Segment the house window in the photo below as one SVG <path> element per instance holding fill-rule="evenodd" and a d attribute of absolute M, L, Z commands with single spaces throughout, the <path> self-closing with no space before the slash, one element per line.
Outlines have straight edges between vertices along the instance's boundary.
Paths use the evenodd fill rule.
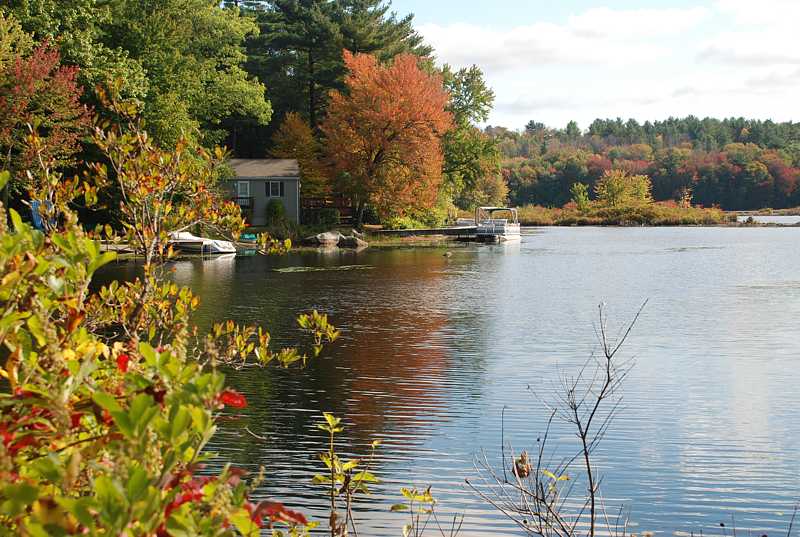
<path fill-rule="evenodd" d="M 238 181 L 237 184 L 237 197 L 246 198 L 250 197 L 250 181 Z"/>
<path fill-rule="evenodd" d="M 284 197 L 284 181 L 269 181 L 265 183 L 266 187 L 266 193 L 267 197 Z"/>

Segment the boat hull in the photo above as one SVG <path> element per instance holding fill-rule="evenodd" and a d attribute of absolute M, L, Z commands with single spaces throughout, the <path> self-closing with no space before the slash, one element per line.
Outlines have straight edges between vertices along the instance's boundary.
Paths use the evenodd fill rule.
<path fill-rule="evenodd" d="M 186 253 L 193 253 L 207 255 L 235 254 L 237 250 L 234 244 L 228 241 L 203 238 L 192 235 L 186 232 L 174 234 L 170 242 L 174 249 Z"/>

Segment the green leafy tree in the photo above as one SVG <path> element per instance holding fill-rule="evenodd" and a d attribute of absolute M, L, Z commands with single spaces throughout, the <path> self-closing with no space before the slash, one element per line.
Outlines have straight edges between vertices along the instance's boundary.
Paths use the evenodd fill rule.
<path fill-rule="evenodd" d="M 57 45 L 65 61 L 81 68 L 81 81 L 89 89 L 119 80 L 121 96 L 140 98 L 144 103 L 143 116 L 152 135 L 160 142 L 174 145 L 182 134 L 193 135 L 199 130 L 201 139 L 209 146 L 219 142 L 238 121 L 266 124 L 271 118 L 271 105 L 266 99 L 264 86 L 249 76 L 242 66 L 245 59 L 244 40 L 259 30 L 250 18 L 241 16 L 237 9 L 228 9 L 211 0 L 158 0 L 154 2 L 104 2 L 97 0 L 43 0 L 39 2 L 11 0 L 11 10 L 37 39 L 49 39 Z"/>
<path fill-rule="evenodd" d="M 622 170 L 612 170 L 605 173 L 595 185 L 595 192 L 599 202 L 610 207 L 621 207 L 648 203 L 652 201 L 650 179 L 643 175 L 631 175 Z"/>
<path fill-rule="evenodd" d="M 123 80 L 122 94 L 128 97 L 146 98 L 149 88 L 147 76 L 141 63 L 131 57 L 126 49 L 108 41 L 108 28 L 114 24 L 113 4 L 100 0 L 40 0 L 33 2 L 26 0 L 7 0 L 6 9 L 22 23 L 24 29 L 29 32 L 39 41 L 48 41 L 57 45 L 64 62 L 81 67 L 79 82 L 85 87 L 91 89 L 110 80 Z"/>
<path fill-rule="evenodd" d="M 452 114 L 454 127 L 443 138 L 445 189 L 456 205 L 464 209 L 471 209 L 478 205 L 489 204 L 501 204 L 507 196 L 508 190 L 504 186 L 500 172 L 500 156 L 497 141 L 477 128 L 476 124 L 487 121 L 495 98 L 494 93 L 488 86 L 480 69 L 475 66 L 454 71 L 446 64 L 441 71 L 445 88 L 449 95 L 448 111 Z"/>
<path fill-rule="evenodd" d="M 576 205 L 579 211 L 584 212 L 589 209 L 590 203 L 587 184 L 576 182 L 571 186 L 570 191 L 572 196 L 572 200 Z"/>

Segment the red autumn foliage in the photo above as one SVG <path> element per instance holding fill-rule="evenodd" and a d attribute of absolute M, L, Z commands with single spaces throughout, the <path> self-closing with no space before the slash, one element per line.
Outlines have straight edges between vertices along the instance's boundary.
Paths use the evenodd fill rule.
<path fill-rule="evenodd" d="M 10 155 L 17 160 L 16 168 L 34 167 L 36 155 L 24 142 L 28 134 L 28 124 L 37 129 L 44 143 L 44 158 L 51 166 L 58 167 L 70 164 L 71 158 L 80 148 L 80 140 L 86 133 L 91 123 L 90 112 L 79 101 L 83 89 L 77 83 L 78 67 L 60 66 L 60 55 L 55 48 L 46 43 L 36 48 L 28 57 L 20 57 L 0 74 L 0 147 L 3 151 L 3 159 Z"/>
<path fill-rule="evenodd" d="M 306 518 L 302 513 L 288 509 L 281 502 L 265 501 L 261 501 L 254 509 L 250 503 L 245 506 L 251 511 L 251 519 L 261 527 L 264 518 L 267 518 L 270 526 L 277 522 L 283 522 L 288 524 L 305 526 L 309 523 Z"/>
<path fill-rule="evenodd" d="M 429 208 L 435 203 L 442 178 L 442 157 L 441 136 L 452 127 L 452 115 L 444 109 L 449 102 L 440 77 L 426 73 L 418 66 L 418 57 L 408 54 L 398 55 L 390 66 L 381 65 L 374 56 L 344 51 L 344 60 L 349 73 L 345 80 L 346 92 L 332 91 L 328 115 L 321 128 L 326 138 L 326 145 L 332 176 L 339 179 L 343 190 L 359 209 L 370 203 L 383 215 L 397 214 L 406 208 Z"/>
<path fill-rule="evenodd" d="M 229 406 L 235 408 L 247 408 L 247 403 L 246 398 L 241 394 L 231 389 L 226 389 L 220 393 L 217 399 L 222 405 Z"/>
<path fill-rule="evenodd" d="M 128 367 L 130 358 L 129 355 L 123 353 L 123 354 L 118 355 L 116 359 L 117 367 L 122 373 L 128 372 Z"/>

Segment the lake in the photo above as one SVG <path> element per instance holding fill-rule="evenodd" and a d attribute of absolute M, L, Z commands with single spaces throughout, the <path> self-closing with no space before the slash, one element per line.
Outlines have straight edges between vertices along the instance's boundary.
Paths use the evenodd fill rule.
<path fill-rule="evenodd" d="M 757 215 L 741 214 L 737 216 L 737 221 L 741 223 L 747 222 L 751 217 L 754 222 L 763 224 L 786 225 L 788 226 L 800 224 L 800 215 Z"/>
<path fill-rule="evenodd" d="M 499 461 L 502 410 L 505 406 L 505 439 L 518 450 L 535 446 L 549 415 L 540 399 L 551 400 L 559 371 L 576 371 L 596 349 L 597 304 L 605 302 L 612 326 L 621 327 L 631 319 L 645 299 L 650 300 L 620 355 L 636 362 L 622 389 L 624 397 L 619 414 L 595 454 L 609 511 L 629 508 L 633 531 L 721 533 L 720 523 L 771 535 L 786 533 L 794 504 L 800 496 L 800 412 L 798 325 L 800 308 L 800 228 L 686 228 L 526 228 L 522 244 L 382 249 L 328 253 L 306 252 L 271 258 L 257 257 L 175 262 L 174 280 L 192 287 L 204 300 L 197 317 L 202 326 L 226 318 L 269 326 L 278 345 L 289 345 L 300 337 L 290 318 L 313 307 L 328 313 L 343 335 L 304 371 L 250 369 L 229 372 L 229 383 L 248 396 L 249 408 L 225 416 L 210 449 L 235 465 L 255 471 L 264 464 L 267 479 L 255 496 L 281 499 L 325 522 L 325 492 L 310 480 L 322 467 L 315 454 L 325 449 L 324 433 L 314 428 L 324 410 L 346 418 L 340 449 L 347 454 L 364 454 L 371 439 L 382 440 L 373 469 L 382 480 L 371 497 L 356 504 L 361 536 L 399 535 L 405 516 L 387 509 L 400 500 L 401 485 L 431 486 L 443 513 L 465 513 L 464 535 L 519 535 L 520 531 L 482 502 L 463 482 L 476 477 L 474 458 L 484 450 L 491 461 Z M 559 423 L 552 434 L 554 445 L 565 453 L 578 447 L 569 429 Z M 122 263 L 105 274 L 127 277 L 132 269 Z"/>

